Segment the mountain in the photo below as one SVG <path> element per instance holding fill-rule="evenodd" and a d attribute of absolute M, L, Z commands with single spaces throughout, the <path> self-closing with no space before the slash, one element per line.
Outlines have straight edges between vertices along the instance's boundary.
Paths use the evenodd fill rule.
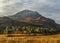
<path fill-rule="evenodd" d="M 44 17 L 37 12 L 35 11 L 28 10 L 24 10 L 22 11 L 21 11 L 15 14 L 15 15 L 10 16 L 8 17 L 14 20 L 16 20 L 20 22 L 25 22 L 34 24 L 46 26 L 44 27 L 55 27 L 56 25 L 55 21 L 49 18 Z"/>
<path fill-rule="evenodd" d="M 29 34 L 29 31 L 31 31 L 32 33 L 42 33 L 42 34 L 50 34 L 50 33 L 52 34 L 52 33 L 60 33 L 60 24 L 55 23 L 55 21 L 49 18 L 47 18 L 43 16 L 42 15 L 35 11 L 31 11 L 31 10 L 25 10 L 18 12 L 15 15 L 7 16 L 7 17 L 0 17 L 0 30 L 1 32 L 0 33 L 3 33 L 4 29 L 6 29 L 6 26 L 10 27 L 8 29 L 11 29 L 12 26 L 16 27 L 17 26 L 17 28 L 19 28 L 20 31 L 24 31 L 24 30 L 27 30 Z M 39 28 L 39 32 L 36 32 L 35 29 L 38 29 Z M 28 27 L 27 29 L 26 27 Z M 32 28 L 32 30 L 30 30 Z M 29 31 L 28 30 L 29 29 Z M 30 28 L 29 27 L 30 27 Z M 25 29 L 24 28 L 25 28 Z M 42 29 L 41 29 L 42 28 Z"/>
<path fill-rule="evenodd" d="M 20 20 L 18 19 L 23 20 L 27 18 L 32 18 L 30 19 L 36 18 L 40 16 L 42 16 L 36 12 L 28 10 L 24 10 L 22 11 L 21 11 L 17 13 L 14 15 L 13 15 L 9 17 L 16 20 Z"/>
<path fill-rule="evenodd" d="M 24 10 L 22 11 L 21 11 L 15 14 L 16 15 L 9 16 L 9 18 L 10 18 L 17 21 L 21 22 L 30 23 L 32 24 L 41 26 L 42 25 L 44 27 L 49 28 L 53 28 L 58 32 L 60 32 L 60 25 L 56 23 L 55 22 L 55 21 L 49 18 L 47 18 L 38 13 L 39 12 L 28 10 Z"/>

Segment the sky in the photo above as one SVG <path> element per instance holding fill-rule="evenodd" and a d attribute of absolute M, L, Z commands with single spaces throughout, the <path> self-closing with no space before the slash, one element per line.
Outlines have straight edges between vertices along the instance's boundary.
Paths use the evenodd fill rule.
<path fill-rule="evenodd" d="M 48 18 L 50 18 L 56 21 L 56 23 L 60 23 L 60 0 L 0 0 L 0 17 L 3 16 L 7 16 L 15 14 L 17 12 L 21 11 L 25 9 L 27 9 L 39 12 L 40 14 Z"/>

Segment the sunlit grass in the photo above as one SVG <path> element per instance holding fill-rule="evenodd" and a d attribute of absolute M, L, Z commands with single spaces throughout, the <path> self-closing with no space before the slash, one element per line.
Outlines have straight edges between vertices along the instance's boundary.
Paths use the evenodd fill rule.
<path fill-rule="evenodd" d="M 51 35 L 51 36 L 43 36 L 41 35 L 41 36 L 29 36 L 29 35 L 22 35 L 21 33 L 20 35 L 18 34 L 20 37 L 17 36 L 17 34 L 15 34 L 16 35 L 16 37 L 7 37 L 8 34 L 2 34 L 2 35 L 0 35 L 0 43 L 60 43 L 60 34 L 57 35 Z M 21 36 L 20 35 L 21 35 Z"/>

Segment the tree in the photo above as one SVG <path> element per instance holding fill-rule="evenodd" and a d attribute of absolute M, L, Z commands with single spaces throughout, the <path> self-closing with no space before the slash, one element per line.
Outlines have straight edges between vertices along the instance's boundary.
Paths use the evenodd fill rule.
<path fill-rule="evenodd" d="M 7 25 L 5 29 L 4 28 L 4 33 L 7 34 L 8 34 L 8 31 L 9 27 Z"/>
<path fill-rule="evenodd" d="M 53 28 L 52 28 L 49 30 L 51 34 L 56 34 L 56 30 Z"/>

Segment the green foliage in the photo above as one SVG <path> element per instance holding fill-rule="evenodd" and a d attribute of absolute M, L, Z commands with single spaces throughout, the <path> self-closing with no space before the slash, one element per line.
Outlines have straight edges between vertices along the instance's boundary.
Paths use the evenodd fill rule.
<path fill-rule="evenodd" d="M 8 32 L 8 26 L 6 26 L 5 30 L 4 28 L 4 33 L 7 34 Z"/>
<path fill-rule="evenodd" d="M 55 34 L 56 32 L 57 31 L 53 29 L 55 28 L 49 28 L 36 26 L 11 26 L 11 28 L 8 26 L 6 26 L 5 30 L 4 28 L 4 33 L 9 33 L 9 31 L 26 31 L 29 35 L 29 33 L 33 33 L 36 34 L 34 33 L 41 34 Z"/>

